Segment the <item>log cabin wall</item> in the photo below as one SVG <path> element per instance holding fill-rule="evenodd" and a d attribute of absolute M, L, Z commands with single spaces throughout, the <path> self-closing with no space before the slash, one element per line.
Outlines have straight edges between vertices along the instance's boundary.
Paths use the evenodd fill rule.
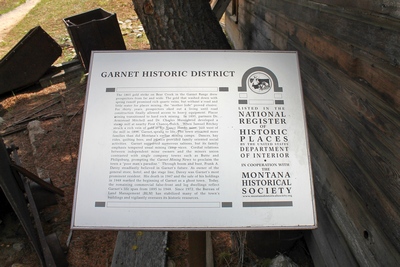
<path fill-rule="evenodd" d="M 306 240 L 316 266 L 400 266 L 400 73 L 400 0 L 318 0 L 314 1 L 298 0 L 233 0 L 225 13 L 226 31 L 236 49 L 257 50 L 298 50 L 306 111 L 313 171 L 318 221 L 318 229 L 306 233 Z"/>

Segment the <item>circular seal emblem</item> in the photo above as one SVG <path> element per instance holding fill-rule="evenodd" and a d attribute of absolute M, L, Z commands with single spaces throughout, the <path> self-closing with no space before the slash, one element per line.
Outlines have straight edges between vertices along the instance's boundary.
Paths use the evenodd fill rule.
<path fill-rule="evenodd" d="M 247 87 L 251 89 L 254 92 L 258 94 L 262 94 L 266 93 L 272 88 L 273 84 L 272 85 L 273 82 L 270 76 L 266 73 L 261 71 L 257 71 L 249 75 L 247 79 Z"/>

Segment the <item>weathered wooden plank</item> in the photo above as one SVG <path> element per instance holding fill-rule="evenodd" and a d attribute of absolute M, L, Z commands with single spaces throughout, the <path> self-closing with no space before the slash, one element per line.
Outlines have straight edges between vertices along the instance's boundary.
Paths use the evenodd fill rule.
<path fill-rule="evenodd" d="M 310 76 L 320 84 L 316 91 L 333 98 L 341 109 L 345 109 L 346 117 L 352 118 L 357 121 L 362 122 L 365 127 L 367 132 L 383 142 L 388 149 L 394 154 L 398 154 L 400 147 L 399 122 L 399 111 L 392 109 L 392 107 L 359 84 L 354 82 L 346 77 L 343 73 L 331 67 L 317 59 L 311 55 L 304 52 L 299 53 L 302 73 Z"/>
<path fill-rule="evenodd" d="M 225 25 L 225 29 L 230 41 L 231 42 L 234 49 L 242 49 L 244 48 L 243 41 L 243 37 L 242 39 L 239 35 L 239 32 L 237 26 L 237 25 L 233 20 L 229 18 L 229 13 L 226 13 Z M 235 26 L 230 26 L 233 25 Z"/>
<path fill-rule="evenodd" d="M 345 8 L 349 8 L 359 10 L 363 12 L 370 11 L 381 14 L 388 15 L 393 17 L 400 18 L 400 3 L 397 1 L 372 0 L 355 0 L 351 1 L 345 0 L 319 0 L 314 2 L 316 2 L 340 7 Z"/>
<path fill-rule="evenodd" d="M 255 30 L 252 26 L 256 17 L 252 16 L 254 15 L 249 13 L 244 12 L 244 10 L 239 9 L 239 14 L 238 12 L 239 17 L 237 27 L 239 28 L 239 32 L 241 32 L 240 40 L 243 45 L 246 49 L 258 50 L 261 45 L 263 37 L 259 34 Z M 272 44 L 271 42 L 267 43 L 267 41 L 264 45 L 265 49 L 272 49 L 272 46 L 268 46 L 268 44 Z"/>
<path fill-rule="evenodd" d="M 313 135 L 309 135 L 312 160 L 312 164 L 317 202 L 321 205 L 323 210 L 327 211 L 335 226 L 346 241 L 346 245 L 352 251 L 360 266 L 395 266 L 400 260 L 400 254 L 393 245 L 388 240 L 386 234 L 382 229 L 376 219 L 368 211 L 360 197 L 356 194 L 346 179 L 334 165 L 318 143 Z M 320 226 L 321 218 L 321 210 L 318 214 Z M 329 229 L 325 229 L 323 234 L 328 234 Z M 342 263 L 338 266 L 350 266 Z M 335 248 L 338 244 L 331 246 Z M 323 213 L 322 216 L 328 216 Z M 329 240 L 333 239 L 329 236 Z"/>
<path fill-rule="evenodd" d="M 314 1 L 300 0 L 242 0 L 240 5 L 238 25 L 227 24 L 228 31 L 234 31 L 242 49 L 269 49 L 274 48 L 299 51 L 308 122 L 310 133 L 314 133 L 321 146 L 319 150 L 327 153 L 316 154 L 312 153 L 319 214 L 326 213 L 319 221 L 320 228 L 309 238 L 319 245 L 313 247 L 322 263 L 321 257 L 326 255 L 336 263 L 331 266 L 397 266 L 400 261 L 400 160 L 400 67 L 400 4 L 395 1 L 356 0 L 352 2 L 341 0 L 318 0 Z M 334 250 L 339 247 L 356 258 L 357 263 L 351 260 L 352 256 L 338 261 L 341 255 Z M 322 156 L 326 158 L 328 165 L 321 161 Z M 237 31 L 229 29 L 236 26 Z M 317 146 L 312 144 L 312 151 Z"/>
<path fill-rule="evenodd" d="M 393 131 L 388 135 L 378 129 L 373 129 L 375 125 L 370 123 L 366 117 L 358 114 L 362 112 L 372 117 L 379 118 L 383 121 L 386 117 L 381 113 L 372 105 L 362 107 L 359 103 L 367 102 L 372 103 L 374 102 L 372 98 L 368 98 L 368 94 L 362 94 L 357 92 L 357 85 L 345 80 L 341 80 L 341 76 L 335 75 L 335 71 L 324 69 L 320 63 L 319 68 L 323 74 L 329 72 L 329 76 L 319 76 L 317 81 L 303 71 L 304 91 L 305 95 L 313 102 L 324 116 L 327 123 L 331 124 L 334 129 L 340 134 L 342 139 L 351 140 L 348 145 L 352 152 L 358 160 L 364 163 L 363 169 L 371 176 L 376 184 L 382 189 L 395 205 L 400 206 L 400 185 L 398 181 L 400 174 L 399 164 L 400 158 L 398 151 L 400 151 L 400 124 L 399 117 L 387 120 L 384 126 L 388 125 Z M 342 85 L 337 87 L 336 82 Z M 385 180 L 380 178 L 385 176 Z M 302 62 L 306 62 L 305 58 Z"/>
<path fill-rule="evenodd" d="M 254 14 L 254 11 L 246 9 L 240 9 L 239 14 L 238 26 L 242 34 L 241 38 L 243 38 L 243 46 L 242 48 L 254 50 L 284 50 L 287 46 L 287 42 L 288 38 L 275 29 L 273 26 Z M 253 26 L 257 25 L 257 27 Z"/>
<path fill-rule="evenodd" d="M 346 266 L 357 266 L 358 264 L 351 252 L 340 230 L 332 220 L 328 212 L 322 206 L 322 200 L 320 199 L 318 194 L 316 194 L 316 210 L 318 218 L 318 228 L 311 231 L 304 231 L 304 236 L 313 260 L 314 266 L 325 266 L 329 267 Z"/>
<path fill-rule="evenodd" d="M 336 39 L 339 39 L 356 47 L 359 47 L 371 54 L 383 59 L 392 64 L 398 65 L 400 61 L 400 37 L 399 33 L 400 25 L 400 20 L 388 18 L 383 18 L 370 13 L 355 13 L 339 7 L 318 4 L 312 1 L 282 0 L 260 1 L 261 0 L 254 1 L 254 5 L 248 0 L 245 3 L 251 3 L 245 7 L 253 7 L 253 11 L 256 16 L 262 17 L 267 12 L 276 12 L 286 17 L 303 24 L 319 29 L 321 33 L 332 36 Z M 320 23 L 322 22 L 330 22 L 328 23 Z"/>
<path fill-rule="evenodd" d="M 400 81 L 399 68 L 388 64 L 383 64 L 373 56 L 365 51 L 363 46 L 346 42 L 333 35 L 303 21 L 296 20 L 289 16 L 291 14 L 284 14 L 279 10 L 268 9 L 262 6 L 256 6 L 246 5 L 241 13 L 252 14 L 252 18 L 248 16 L 242 19 L 252 19 L 245 32 L 257 32 L 258 35 L 263 35 L 269 41 L 264 44 L 266 50 L 271 46 L 270 42 L 280 49 L 286 49 L 287 45 L 275 41 L 283 41 L 282 36 L 286 36 L 290 38 L 292 42 L 297 43 L 300 50 L 308 50 L 333 65 L 343 70 L 357 81 L 362 80 L 376 89 L 376 93 L 389 104 L 393 104 L 393 107 L 400 110 L 400 96 L 398 88 Z M 258 38 L 250 38 L 248 43 L 256 42 Z M 400 37 L 400 29 L 396 32 Z M 324 25 L 330 23 L 318 23 Z M 386 38 L 391 38 L 389 34 Z M 247 22 L 240 22 L 238 22 L 244 24 Z"/>
<path fill-rule="evenodd" d="M 349 44 L 319 33 L 311 31 L 309 27 L 296 26 L 296 30 L 290 37 L 291 40 L 301 45 L 303 50 L 307 50 L 331 65 L 342 70 L 355 81 L 363 83 L 364 87 L 368 87 L 373 90 L 377 90 L 375 94 L 385 101 L 387 105 L 390 105 L 399 111 L 400 97 L 397 87 L 400 82 L 399 69 L 388 64 L 384 65 L 380 64 L 380 60 L 373 59 L 372 56 L 367 54 L 360 49 Z M 281 26 L 284 23 L 278 23 L 279 28 L 283 30 Z"/>
<path fill-rule="evenodd" d="M 304 82 L 309 90 L 305 90 L 307 96 L 318 108 L 324 116 L 325 120 L 331 124 L 334 129 L 338 132 L 342 139 L 351 140 L 348 145 L 355 157 L 364 165 L 363 169 L 373 177 L 376 184 L 382 188 L 394 203 L 400 206 L 400 187 L 398 180 L 400 176 L 398 163 L 400 155 L 391 151 L 389 147 L 386 147 L 382 141 L 385 137 L 383 134 L 379 138 L 369 132 L 367 127 L 360 122 L 351 117 L 351 111 L 347 112 L 348 108 L 343 100 L 340 107 L 334 104 L 339 102 L 332 101 L 327 94 L 322 95 L 317 89 L 321 88 L 317 85 L 310 85 L 312 79 L 308 76 L 308 80 L 304 79 Z M 398 146 L 398 143 L 392 143 L 393 146 Z M 340 91 L 336 93 L 340 96 Z M 385 180 L 380 178 L 385 176 Z"/>
<path fill-rule="evenodd" d="M 124 266 L 141 267 L 164 267 L 166 264 L 166 254 L 167 236 L 167 232 L 129 231 L 119 231 L 112 261 L 112 267 Z"/>
<path fill-rule="evenodd" d="M 228 35 L 233 42 L 236 49 L 263 50 L 282 50 L 286 49 L 288 37 L 277 31 L 269 24 L 255 15 L 252 9 L 244 8 L 240 4 L 238 24 L 234 23 L 229 17 L 229 11 L 226 21 Z M 271 13 L 266 13 L 266 16 L 273 14 Z"/>
<path fill-rule="evenodd" d="M 306 111 L 309 131 L 314 135 L 335 165 L 340 167 L 341 173 L 345 176 L 355 193 L 360 195 L 363 203 L 369 212 L 379 223 L 380 227 L 394 246 L 400 251 L 400 230 L 398 227 L 400 224 L 400 214 L 397 207 L 390 201 L 384 192 L 379 189 L 369 175 L 362 168 L 361 164 L 354 156 L 344 141 L 340 139 L 333 128 L 328 126 L 329 125 L 314 107 L 306 100 Z"/>

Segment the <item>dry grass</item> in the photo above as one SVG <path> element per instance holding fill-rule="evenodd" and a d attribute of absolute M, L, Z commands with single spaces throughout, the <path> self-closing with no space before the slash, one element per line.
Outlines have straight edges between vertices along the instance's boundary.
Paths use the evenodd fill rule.
<path fill-rule="evenodd" d="M 96 8 L 102 8 L 111 13 L 116 13 L 119 21 L 124 21 L 128 19 L 134 19 L 134 26 L 140 25 L 140 21 L 136 19 L 136 14 L 131 0 L 87 0 L 83 1 L 79 0 L 41 0 L 27 15 L 22 21 L 11 30 L 0 44 L 0 59 L 18 43 L 21 38 L 31 29 L 37 26 L 41 26 L 45 31 L 63 47 L 63 56 L 59 61 L 64 62 L 72 59 L 71 50 L 65 45 L 69 43 L 69 37 L 63 18 L 78 14 L 83 13 Z M 137 38 L 135 34 L 124 34 L 125 43 L 128 50 L 137 49 L 148 49 L 149 43 L 143 32 L 143 37 Z"/>
<path fill-rule="evenodd" d="M 0 15 L 3 14 L 7 13 L 8 11 L 12 10 L 22 4 L 25 3 L 25 0 L 0 0 Z"/>

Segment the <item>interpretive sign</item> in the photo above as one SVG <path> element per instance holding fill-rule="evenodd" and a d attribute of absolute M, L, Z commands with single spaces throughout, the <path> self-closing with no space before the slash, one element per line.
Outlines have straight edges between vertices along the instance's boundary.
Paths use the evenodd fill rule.
<path fill-rule="evenodd" d="M 310 229 L 316 227 L 315 207 L 303 101 L 297 53 L 293 52 L 235 51 L 103 51 L 93 52 L 89 76 L 76 182 L 72 227 L 76 229 L 205 229 Z"/>

